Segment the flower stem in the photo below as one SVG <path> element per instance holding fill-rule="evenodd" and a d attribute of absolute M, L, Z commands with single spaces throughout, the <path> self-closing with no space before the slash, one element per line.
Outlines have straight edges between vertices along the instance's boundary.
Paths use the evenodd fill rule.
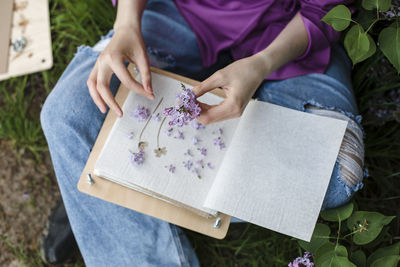
<path fill-rule="evenodd" d="M 145 125 L 143 127 L 139 136 L 139 140 L 138 147 L 141 141 L 142 135 L 144 131 L 151 119 L 153 114 L 154 114 L 162 102 L 163 101 L 163 97 L 162 97 L 155 108 L 152 113 L 147 120 Z"/>
<path fill-rule="evenodd" d="M 166 117 L 164 117 L 164 119 L 162 121 L 158 130 L 157 137 L 157 148 L 161 147 L 159 145 L 159 137 L 162 126 L 166 119 Z"/>

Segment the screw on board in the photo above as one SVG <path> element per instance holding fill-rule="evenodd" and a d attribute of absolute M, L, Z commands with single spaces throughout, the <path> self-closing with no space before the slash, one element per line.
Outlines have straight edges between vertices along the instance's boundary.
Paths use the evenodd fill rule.
<path fill-rule="evenodd" d="M 221 227 L 221 222 L 222 222 L 220 217 L 217 217 L 214 223 L 213 227 L 218 229 L 219 228 Z"/>
<path fill-rule="evenodd" d="M 94 182 L 93 178 L 92 178 L 90 173 L 87 173 L 87 181 L 89 185 L 93 185 L 94 183 Z"/>
<path fill-rule="evenodd" d="M 14 52 L 18 53 L 22 52 L 25 48 L 27 43 L 27 41 L 25 37 L 22 36 L 17 39 L 13 41 L 11 45 Z"/>

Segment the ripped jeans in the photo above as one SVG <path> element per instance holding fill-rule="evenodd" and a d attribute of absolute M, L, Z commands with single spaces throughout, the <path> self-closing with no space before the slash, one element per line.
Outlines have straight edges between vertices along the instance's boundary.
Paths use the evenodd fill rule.
<path fill-rule="evenodd" d="M 72 228 L 85 262 L 87 266 L 199 266 L 198 258 L 182 229 L 174 225 L 81 193 L 77 189 L 77 183 L 105 117 L 96 107 L 89 94 L 86 82 L 100 52 L 105 46 L 112 35 L 112 31 L 93 48 L 84 46 L 80 47 L 44 104 L 41 114 L 42 127 L 48 142 L 49 148 L 58 182 Z M 254 96 L 258 99 L 294 109 L 349 120 L 349 124 L 328 188 L 323 204 L 323 209 L 337 207 L 349 201 L 356 191 L 362 187 L 363 144 L 360 120 L 351 87 L 350 72 L 350 63 L 343 49 L 337 45 L 332 51 L 331 62 L 325 74 L 312 74 L 280 81 L 266 81 L 259 87 Z M 176 9 L 172 1 L 150 0 L 143 14 L 142 29 L 151 65 L 199 80 L 206 78 L 214 72 L 232 62 L 229 54 L 221 54 L 217 63 L 209 68 L 203 68 L 195 35 Z M 114 75 L 110 83 L 110 88 L 114 95 L 120 83 Z"/>

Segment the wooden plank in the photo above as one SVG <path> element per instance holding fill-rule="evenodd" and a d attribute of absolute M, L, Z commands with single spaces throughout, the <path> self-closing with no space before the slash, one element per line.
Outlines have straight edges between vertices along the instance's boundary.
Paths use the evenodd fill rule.
<path fill-rule="evenodd" d="M 25 49 L 18 53 L 14 51 L 11 46 L 9 47 L 8 72 L 0 74 L 0 80 L 9 79 L 7 78 L 23 75 L 48 69 L 52 67 L 53 63 L 51 42 L 49 12 L 48 0 L 14 0 L 14 8 L 11 32 L 11 42 L 23 37 L 27 40 Z"/>
<path fill-rule="evenodd" d="M 225 237 L 229 227 L 231 215 L 219 214 L 221 221 L 221 227 L 217 229 L 213 227 L 216 218 L 206 218 L 198 215 L 186 209 L 172 205 L 166 202 L 136 191 L 131 189 L 93 175 L 93 168 L 110 131 L 117 117 L 114 112 L 108 112 L 106 118 L 78 183 L 78 189 L 82 192 L 90 195 L 116 204 L 160 219 L 208 236 L 220 239 Z M 195 86 L 198 82 L 181 76 L 164 71 L 152 67 L 151 71 L 165 75 Z M 116 97 L 117 104 L 122 105 L 128 95 L 129 90 L 121 84 Z M 91 186 L 87 181 L 87 174 L 90 172 L 95 183 Z M 215 89 L 212 92 L 220 96 L 224 96 L 221 90 Z M 129 65 L 129 71 L 133 74 L 133 66 Z"/>
<path fill-rule="evenodd" d="M 1 35 L 0 42 L 0 73 L 4 73 L 7 72 L 8 68 L 8 55 L 10 40 L 10 34 L 12 18 L 13 10 L 13 0 L 1 0 L 0 3 L 0 37 Z"/>

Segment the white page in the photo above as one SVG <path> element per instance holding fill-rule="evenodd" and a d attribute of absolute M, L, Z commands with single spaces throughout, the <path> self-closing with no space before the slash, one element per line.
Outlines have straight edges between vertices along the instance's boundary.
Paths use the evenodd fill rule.
<path fill-rule="evenodd" d="M 225 158 L 218 172 L 217 177 L 205 203 L 205 207 L 211 207 L 219 211 L 239 218 L 272 230 L 304 240 L 309 241 L 311 237 L 333 169 L 347 124 L 345 121 L 323 117 L 293 110 L 260 101 L 252 101 L 246 108 L 239 123 Z"/>
<path fill-rule="evenodd" d="M 135 93 L 130 92 L 122 108 L 124 113 L 123 117 L 117 119 L 95 164 L 95 174 L 107 178 L 123 185 L 135 188 L 134 184 L 206 212 L 212 212 L 202 206 L 226 151 L 226 148 L 222 150 L 213 145 L 213 139 L 217 137 L 216 131 L 219 127 L 223 128 L 224 143 L 228 146 L 239 119 L 234 119 L 206 126 L 205 129 L 196 130 L 190 125 L 179 128 L 175 126 L 171 138 L 165 134 L 164 129 L 169 128 L 168 123 L 169 119 L 164 123 L 160 133 L 160 147 L 167 147 L 167 154 L 157 158 L 153 150 L 157 147 L 157 135 L 160 123 L 151 119 L 141 139 L 148 142 L 149 146 L 145 148 L 145 160 L 142 165 L 134 166 L 129 161 L 129 150 L 136 152 L 140 132 L 146 122 L 139 122 L 134 118 L 129 116 L 130 111 L 140 105 L 146 106 L 152 113 L 162 96 L 164 98 L 156 113 L 162 114 L 163 108 L 175 105 L 177 101 L 175 97 L 177 92 L 181 90 L 181 85 L 179 81 L 156 73 L 152 73 L 152 83 L 156 99 L 152 101 Z M 197 178 L 196 174 L 184 168 L 183 161 L 190 160 L 194 161 L 204 159 L 204 164 L 212 161 L 213 170 L 206 166 L 200 169 L 201 179 Z M 210 104 L 216 104 L 223 100 L 219 96 L 208 93 L 199 98 L 200 101 Z M 173 138 L 180 129 L 185 135 L 185 140 Z M 201 140 L 198 145 L 193 145 L 192 136 L 198 136 Z M 166 167 L 172 164 L 176 167 L 175 173 L 170 173 Z M 207 148 L 207 155 L 203 156 L 197 148 Z M 193 157 L 184 155 L 188 148 L 192 151 Z M 134 134 L 133 140 L 128 139 L 127 135 L 131 130 Z M 186 88 L 192 87 L 186 84 Z"/>

